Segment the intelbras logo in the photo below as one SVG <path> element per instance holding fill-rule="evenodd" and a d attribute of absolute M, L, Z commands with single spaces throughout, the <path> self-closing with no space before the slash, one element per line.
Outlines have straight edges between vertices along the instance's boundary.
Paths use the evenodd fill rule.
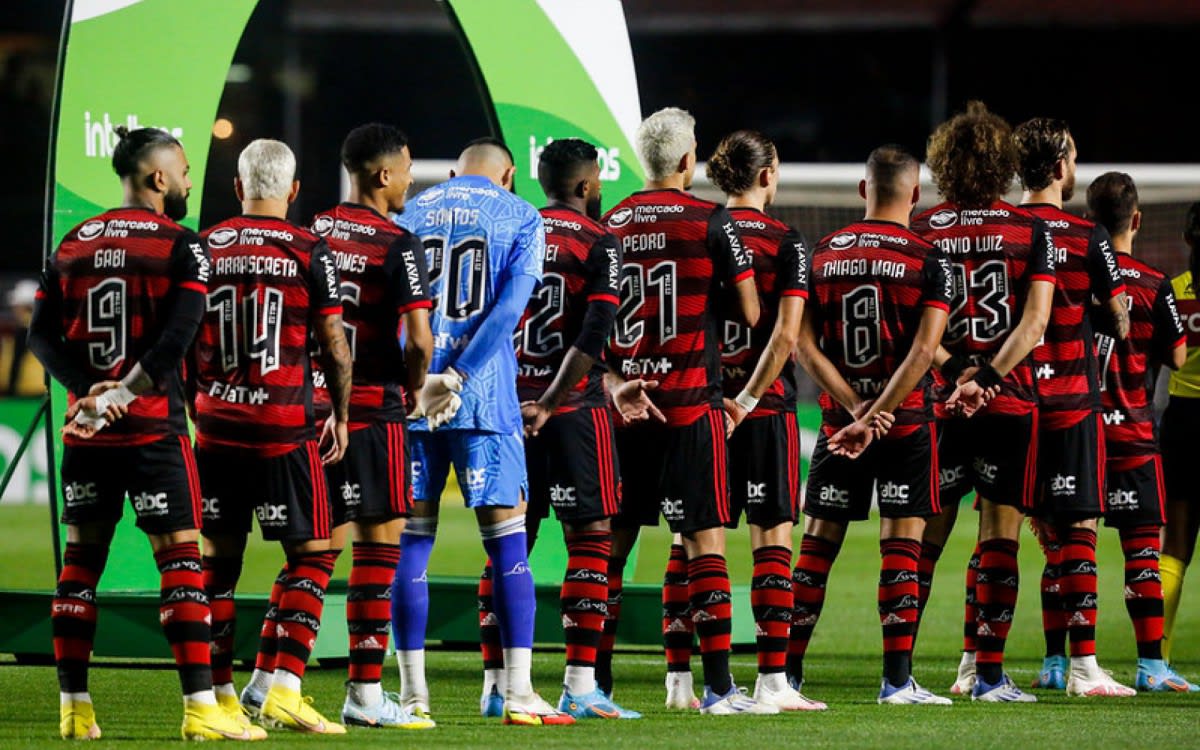
<path fill-rule="evenodd" d="M 119 139 L 115 131 L 116 126 L 123 124 L 131 131 L 146 127 L 153 127 L 165 131 L 178 140 L 183 138 L 184 129 L 180 127 L 141 124 L 136 113 L 126 114 L 123 122 L 114 120 L 108 111 L 93 118 L 91 111 L 84 111 L 85 153 L 86 157 L 103 158 L 110 158 Z"/>
<path fill-rule="evenodd" d="M 233 228 L 228 227 L 214 230 L 208 237 L 208 244 L 211 249 L 221 249 L 232 245 L 237 238 L 238 234 L 237 230 Z"/>
<path fill-rule="evenodd" d="M 599 179 L 603 181 L 616 181 L 621 177 L 620 156 L 618 147 L 608 148 L 601 146 L 597 146 L 597 159 L 600 169 Z M 528 139 L 529 145 L 529 175 L 537 176 L 540 157 L 545 147 L 554 141 L 554 137 L 546 137 L 544 143 L 539 143 L 537 136 L 531 134 Z"/>
<path fill-rule="evenodd" d="M 834 236 L 829 243 L 830 248 L 837 250 L 841 250 L 849 248 L 853 246 L 857 239 L 857 234 L 846 232 Z"/>
<path fill-rule="evenodd" d="M 630 223 L 633 217 L 633 209 L 626 207 L 616 211 L 608 218 L 608 225 L 615 228 L 622 227 Z"/>
<path fill-rule="evenodd" d="M 942 210 L 933 214 L 929 220 L 931 228 L 939 230 L 949 228 L 955 225 L 958 221 L 958 215 L 955 211 L 949 210 Z"/>

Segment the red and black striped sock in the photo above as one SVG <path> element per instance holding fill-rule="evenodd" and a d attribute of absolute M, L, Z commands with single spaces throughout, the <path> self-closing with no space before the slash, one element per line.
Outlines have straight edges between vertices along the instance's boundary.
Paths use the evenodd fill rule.
<path fill-rule="evenodd" d="M 804 534 L 797 563 L 792 573 L 793 612 L 788 644 L 787 671 L 789 677 L 797 682 L 803 682 L 803 661 L 817 621 L 822 611 L 829 572 L 840 550 L 841 544 L 814 535 Z"/>
<path fill-rule="evenodd" d="M 608 568 L 607 614 L 604 623 L 596 660 L 596 678 L 600 688 L 607 694 L 611 695 L 613 688 L 612 660 L 623 595 L 623 577 L 627 558 L 610 557 Z"/>
<path fill-rule="evenodd" d="M 566 664 L 571 666 L 594 667 L 607 612 L 608 588 L 608 564 L 612 543 L 610 531 L 569 532 L 566 536 L 568 561 L 560 596 L 560 610 L 563 623 L 566 653 Z"/>
<path fill-rule="evenodd" d="M 95 635 L 98 610 L 96 599 L 96 587 L 106 565 L 108 550 L 100 545 L 67 542 L 64 556 L 64 562 L 52 603 L 51 618 L 54 652 L 61 692 L 83 693 L 88 691 L 88 669 Z"/>
<path fill-rule="evenodd" d="M 784 672 L 786 666 L 787 650 L 793 603 L 791 572 L 791 548 L 784 546 L 765 546 L 753 551 L 753 569 L 750 595 L 752 611 L 757 627 L 756 637 L 758 673 L 764 674 Z"/>
<path fill-rule="evenodd" d="M 1143 525 L 1119 530 L 1124 558 L 1125 604 L 1133 626 L 1139 659 L 1162 659 L 1161 643 L 1163 635 L 1164 604 L 1159 565 L 1161 551 L 1160 530 L 1157 525 Z"/>
<path fill-rule="evenodd" d="M 921 557 L 918 563 L 918 579 L 919 615 L 923 610 L 931 593 L 934 572 L 943 551 L 941 546 L 928 542 L 921 542 Z"/>
<path fill-rule="evenodd" d="M 493 594 L 493 569 L 490 559 L 486 564 L 479 581 L 477 592 L 477 600 L 480 637 L 480 647 L 484 670 L 500 670 L 504 668 L 504 660 L 500 634 L 499 621 L 495 612 Z"/>
<path fill-rule="evenodd" d="M 293 555 L 289 561 L 289 575 L 281 596 L 278 611 L 278 649 L 275 665 L 276 670 L 282 669 L 299 677 L 303 677 L 307 662 L 319 631 L 326 590 L 334 569 L 337 553 L 332 551 Z"/>
<path fill-rule="evenodd" d="M 1063 604 L 1070 645 L 1070 655 L 1074 657 L 1095 656 L 1095 634 L 1097 618 L 1097 572 L 1096 553 L 1097 535 L 1095 529 L 1071 528 L 1063 546 L 1060 579 Z"/>
<path fill-rule="evenodd" d="M 972 555 L 969 560 L 965 576 L 965 586 L 963 632 L 963 651 L 967 653 L 975 653 L 977 646 L 978 617 L 979 618 L 977 591 L 977 580 L 981 555 L 980 546 L 977 542 Z"/>
<path fill-rule="evenodd" d="M 391 585 L 400 557 L 399 544 L 371 542 L 353 542 L 352 563 L 348 584 L 346 602 L 346 614 L 349 639 L 349 680 L 353 682 L 376 683 L 381 681 L 383 664 L 390 634 L 391 612 Z"/>
<path fill-rule="evenodd" d="M 672 544 L 664 578 L 662 597 L 662 633 L 668 672 L 689 672 L 695 631 L 689 597 L 689 566 L 686 551 L 682 545 Z"/>
<path fill-rule="evenodd" d="M 266 673 L 272 673 L 275 667 L 278 650 L 278 639 L 277 630 L 280 601 L 289 576 L 289 564 L 285 563 L 276 578 L 272 587 L 267 608 L 260 631 L 260 643 L 256 657 L 255 668 Z"/>
<path fill-rule="evenodd" d="M 732 687 L 729 665 L 732 623 L 731 589 L 725 558 L 719 554 L 705 554 L 687 561 L 688 589 L 695 629 L 699 639 L 705 684 L 718 695 L 725 695 Z"/>
<path fill-rule="evenodd" d="M 205 590 L 209 600 L 212 619 L 211 661 L 214 685 L 229 684 L 233 682 L 234 640 L 236 631 L 236 610 L 234 594 L 242 569 L 243 561 L 241 557 L 217 557 L 203 556 L 202 563 Z"/>
<path fill-rule="evenodd" d="M 1007 636 L 1011 628 L 1018 593 L 1019 575 L 1017 556 L 1019 546 L 1016 540 L 997 538 L 980 542 L 980 565 L 977 573 L 976 590 L 978 617 L 976 660 L 977 675 L 988 684 L 997 684 L 1003 676 L 1003 659 Z"/>
<path fill-rule="evenodd" d="M 211 689 L 213 684 L 210 647 L 212 614 L 204 586 L 204 579 L 198 542 L 184 542 L 169 546 L 155 552 L 154 556 L 160 575 L 160 622 L 174 656 L 184 695 Z"/>
<path fill-rule="evenodd" d="M 1067 617 L 1064 607 L 1061 577 L 1063 556 L 1062 545 L 1054 541 L 1043 542 L 1042 548 L 1046 559 L 1041 578 L 1041 603 L 1046 657 L 1066 655 Z"/>
<path fill-rule="evenodd" d="M 907 683 L 911 673 L 914 629 L 918 618 L 919 603 L 918 567 L 921 556 L 920 541 L 903 538 L 888 538 L 880 541 L 881 565 L 878 589 L 878 607 L 883 637 L 884 676 L 891 685 L 899 687 Z"/>

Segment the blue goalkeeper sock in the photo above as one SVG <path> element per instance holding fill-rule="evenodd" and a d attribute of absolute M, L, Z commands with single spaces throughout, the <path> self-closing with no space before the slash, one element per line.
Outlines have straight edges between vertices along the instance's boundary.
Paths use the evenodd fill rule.
<path fill-rule="evenodd" d="M 489 526 L 480 527 L 483 544 L 493 565 L 493 604 L 499 622 L 500 636 L 505 658 L 506 696 L 523 696 L 532 693 L 530 673 L 536 603 L 533 580 L 528 564 L 524 515 Z"/>
<path fill-rule="evenodd" d="M 435 540 L 437 525 L 437 518 L 409 518 L 400 543 L 401 551 L 400 558 L 391 587 L 391 604 L 392 624 L 395 646 L 399 652 L 424 649 L 429 605 L 427 568 Z"/>

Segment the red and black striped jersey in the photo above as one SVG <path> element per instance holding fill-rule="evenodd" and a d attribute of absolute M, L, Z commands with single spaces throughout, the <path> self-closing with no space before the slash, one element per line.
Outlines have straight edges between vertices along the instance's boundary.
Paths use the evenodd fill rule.
<path fill-rule="evenodd" d="M 950 261 L 954 292 L 943 345 L 951 354 L 966 356 L 976 365 L 990 362 L 1020 321 L 1030 285 L 1037 280 L 1055 282 L 1056 249 L 1044 222 L 1027 211 L 1001 200 L 983 208 L 967 209 L 944 202 L 918 215 L 912 222 L 913 231 L 939 247 Z M 987 405 L 988 413 L 1018 415 L 1032 413 L 1037 404 L 1031 359 L 1026 358 L 1004 378 L 1000 394 Z"/>
<path fill-rule="evenodd" d="M 729 212 L 747 250 L 751 253 L 756 285 L 760 296 L 761 312 L 757 325 L 753 328 L 733 320 L 725 320 L 722 350 L 722 381 L 724 396 L 734 399 L 748 383 L 775 327 L 781 298 L 788 296 L 808 297 L 808 244 L 798 231 L 758 210 L 750 208 L 730 208 Z M 765 417 L 783 411 L 794 411 L 796 407 L 796 376 L 794 362 L 789 358 L 780 375 L 762 395 L 758 405 L 747 418 Z"/>
<path fill-rule="evenodd" d="M 363 429 L 373 422 L 399 422 L 406 418 L 403 384 L 407 374 L 399 339 L 403 314 L 415 309 L 431 308 L 425 252 L 421 240 L 370 207 L 348 203 L 343 203 L 314 217 L 311 230 L 325 240 L 335 260 L 340 279 L 339 293 L 346 335 L 353 361 L 353 382 L 350 401 L 350 430 Z M 332 409 L 321 368 L 314 368 L 314 407 L 319 418 L 327 417 Z"/>
<path fill-rule="evenodd" d="M 1104 302 L 1124 291 L 1109 233 L 1104 227 L 1048 204 L 1027 204 L 1020 206 L 1045 221 L 1057 250 L 1055 274 L 1056 282 L 1053 305 L 1042 343 L 1032 353 L 1039 403 L 1039 422 L 1042 429 L 1060 430 L 1073 426 L 1099 409 L 1099 381 L 1093 340 L 1094 328 L 1090 310 L 1092 297 Z"/>
<path fill-rule="evenodd" d="M 600 224 L 577 211 L 562 207 L 541 208 L 546 240 L 546 250 L 541 284 L 531 297 L 516 334 L 518 368 L 517 391 L 520 400 L 538 400 L 551 385 L 568 351 L 581 333 L 588 305 L 597 302 L 619 305 L 619 282 L 622 266 L 620 242 Z M 605 406 L 606 396 L 603 385 L 604 365 L 598 361 L 591 371 L 577 384 L 555 413 L 565 413 L 581 407 Z"/>
<path fill-rule="evenodd" d="M 88 220 L 70 230 L 46 264 L 38 292 L 39 304 L 61 324 L 62 350 L 82 378 L 91 382 L 66 383 L 71 403 L 92 384 L 106 380 L 120 380 L 155 347 L 179 293 L 206 293 L 210 263 L 200 237 L 167 217 L 144 208 L 115 208 Z M 65 445 L 143 445 L 167 435 L 187 435 L 182 369 L 178 365 L 130 404 L 128 415 L 86 440 L 64 435 Z"/>
<path fill-rule="evenodd" d="M 609 352 L 615 367 L 626 378 L 640 377 L 660 382 L 653 398 L 671 426 L 686 426 L 722 404 L 720 348 L 722 319 L 718 311 L 720 290 L 753 276 L 752 261 L 739 236 L 731 216 L 724 207 L 682 191 L 669 189 L 635 192 L 607 213 L 604 222 L 620 241 L 624 259 L 620 283 L 620 302 Z"/>
<path fill-rule="evenodd" d="M 316 437 L 313 407 L 310 353 L 314 320 L 318 316 L 340 314 L 339 281 L 335 260 L 324 241 L 307 229 L 278 218 L 242 215 L 214 225 L 203 233 L 213 260 L 206 312 L 193 348 L 198 447 L 249 450 L 268 457 L 281 455 Z"/>
<path fill-rule="evenodd" d="M 1158 453 L 1154 421 L 1152 391 L 1158 366 L 1169 360 L 1175 347 L 1186 342 L 1186 335 L 1178 310 L 1170 279 L 1156 269 L 1126 254 L 1117 254 L 1121 278 L 1125 281 L 1130 320 L 1129 337 L 1122 341 L 1114 337 L 1103 311 L 1097 311 L 1097 329 L 1095 343 L 1100 372 L 1100 390 L 1107 454 L 1110 467 L 1119 471 L 1134 469 Z"/>
<path fill-rule="evenodd" d="M 945 254 L 904 226 L 888 221 L 860 220 L 822 239 L 813 250 L 809 300 L 805 314 L 812 315 L 821 349 L 854 391 L 866 400 L 879 396 L 910 350 L 926 306 L 948 310 L 953 294 L 950 266 Z M 933 418 L 932 379 L 928 374 L 894 412 L 897 422 L 887 437 L 903 437 Z M 829 435 L 852 420 L 849 413 L 826 392 L 819 399 L 823 415 L 823 428 Z"/>

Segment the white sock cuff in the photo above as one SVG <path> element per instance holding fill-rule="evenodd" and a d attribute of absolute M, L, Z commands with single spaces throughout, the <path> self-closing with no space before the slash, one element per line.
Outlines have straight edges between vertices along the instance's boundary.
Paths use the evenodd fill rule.
<path fill-rule="evenodd" d="M 483 540 L 500 538 L 506 536 L 525 532 L 525 515 L 523 514 L 511 518 L 492 525 L 484 526 L 480 526 L 480 532 Z"/>
<path fill-rule="evenodd" d="M 438 521 L 437 517 L 412 517 L 407 520 L 403 533 L 418 536 L 436 537 Z"/>

